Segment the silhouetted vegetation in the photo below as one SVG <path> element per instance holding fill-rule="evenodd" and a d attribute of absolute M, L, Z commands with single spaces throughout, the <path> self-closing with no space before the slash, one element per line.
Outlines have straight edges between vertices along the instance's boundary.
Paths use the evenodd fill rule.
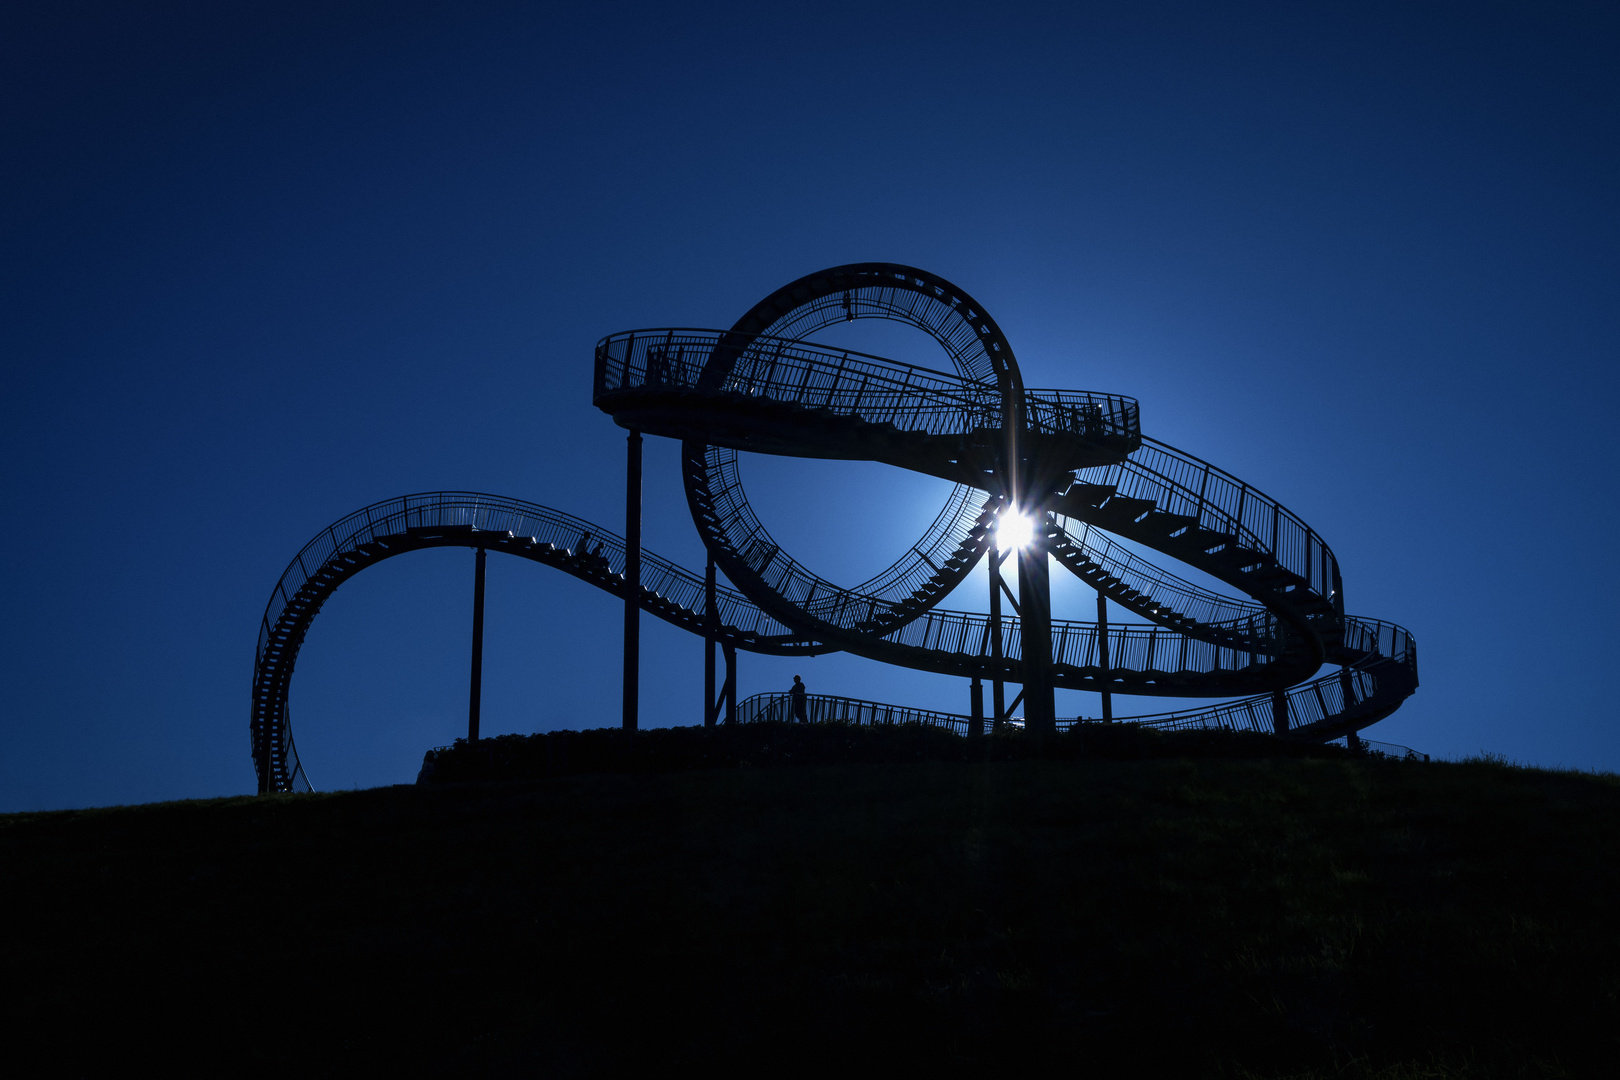
<path fill-rule="evenodd" d="M 1503 766 L 1325 759 L 1159 758 L 1073 757 L 555 775 L 538 779 L 0 817 L 0 893 L 9 932 L 4 1007 L 12 1060 L 47 1060 L 51 1074 L 127 1071 L 136 1063 L 179 1071 L 573 1076 L 677 1073 L 1083 1074 L 1242 1077 L 1609 1076 L 1620 1047 L 1620 939 L 1613 908 L 1620 885 L 1620 787 L 1614 779 Z"/>
<path fill-rule="evenodd" d="M 1016 730 L 966 739 L 940 727 L 918 723 L 889 725 L 808 724 L 773 722 L 709 728 L 683 727 L 642 730 L 629 739 L 619 728 L 501 736 L 470 743 L 464 739 L 426 754 L 420 782 L 433 783 L 515 780 L 604 772 L 669 772 L 711 768 L 846 764 L 891 764 L 928 761 L 1005 761 L 1043 758 L 1066 760 L 1089 757 L 1112 760 L 1307 757 L 1342 759 L 1353 756 L 1341 747 L 1220 729 L 1167 732 L 1126 724 L 1076 726 L 1064 734 L 1041 741 Z"/>

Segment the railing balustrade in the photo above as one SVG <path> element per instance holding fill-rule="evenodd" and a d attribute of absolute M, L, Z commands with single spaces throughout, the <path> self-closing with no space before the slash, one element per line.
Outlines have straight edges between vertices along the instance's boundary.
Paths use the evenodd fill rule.
<path fill-rule="evenodd" d="M 1246 636 L 1268 641 L 1276 636 L 1277 621 L 1262 605 L 1228 597 L 1198 587 L 1112 541 L 1102 530 L 1075 518 L 1055 514 L 1052 519 L 1060 533 L 1053 549 L 1054 557 L 1068 565 L 1073 560 L 1089 563 L 1120 582 L 1121 586 L 1150 598 L 1154 607 L 1166 610 L 1226 636 Z"/>
<path fill-rule="evenodd" d="M 475 493 L 454 492 L 402 497 L 384 501 L 352 514 L 318 535 L 294 558 L 281 578 L 262 619 L 258 646 L 261 655 L 283 611 L 335 554 L 417 529 L 459 528 L 526 538 L 587 558 L 600 546 L 603 577 L 622 576 L 626 562 L 625 540 L 586 521 L 539 505 Z M 704 578 L 643 549 L 641 564 L 643 593 L 701 616 L 705 605 Z M 764 638 L 795 637 L 795 633 L 729 586 L 717 585 L 716 596 L 721 625 L 734 633 Z"/>
<path fill-rule="evenodd" d="M 1337 562 L 1327 544 L 1296 515 L 1246 483 L 1204 461 L 1151 438 L 1142 437 L 1140 448 L 1123 461 L 1078 470 L 1075 477 L 1087 484 L 1112 484 L 1119 495 L 1152 501 L 1160 511 L 1193 518 L 1197 528 L 1233 536 L 1237 547 L 1258 553 L 1272 553 L 1278 566 L 1304 580 L 1310 589 L 1343 610 Z"/>
<path fill-rule="evenodd" d="M 710 612 L 704 578 L 645 550 L 639 553 L 641 601 L 646 610 L 699 633 L 712 628 L 730 644 L 759 651 L 812 653 L 847 647 L 915 667 L 1018 681 L 1022 660 L 1020 619 L 1002 619 L 1002 665 L 991 671 L 989 616 L 933 608 L 986 549 L 1001 494 L 977 470 L 1005 457 L 1000 439 L 1009 423 L 1026 435 L 1022 460 L 1107 462 L 1074 470 L 1078 501 L 1058 504 L 1209 571 L 1265 603 L 1230 598 L 1192 584 L 1113 541 L 1082 519 L 1048 517 L 1053 555 L 1076 574 L 1163 625 L 1052 620 L 1052 674 L 1059 685 L 1153 693 L 1241 688 L 1286 682 L 1303 655 L 1340 664 L 1341 670 L 1276 693 L 1125 720 L 1160 728 L 1213 726 L 1267 732 L 1286 728 L 1323 737 L 1387 716 L 1416 685 L 1416 648 L 1409 631 L 1388 622 L 1344 616 L 1339 567 L 1331 550 L 1298 516 L 1245 482 L 1191 455 L 1141 435 L 1138 403 L 1122 395 L 1021 388 L 1010 347 L 995 324 L 964 292 L 915 268 L 862 264 L 808 277 L 775 293 L 738 324 L 767 333 L 670 328 L 610 334 L 595 347 L 594 397 L 599 405 L 642 413 L 694 404 L 699 418 L 754 405 L 761 424 L 787 423 L 803 434 L 876 425 L 886 460 L 910 462 L 905 443 L 949 453 L 923 470 L 959 475 L 979 487 L 958 485 L 922 538 L 889 568 L 851 590 L 819 578 L 778 546 L 743 497 L 736 450 L 713 445 L 682 458 L 695 515 L 718 561 L 748 592 L 717 584 Z M 271 762 L 276 785 L 308 786 L 288 724 L 286 688 L 303 634 L 325 597 L 346 577 L 386 554 L 443 543 L 499 549 L 551 563 L 622 596 L 629 556 L 624 539 L 552 508 L 478 493 L 437 492 L 385 500 L 359 510 L 316 535 L 285 568 L 262 617 L 255 666 L 254 753 Z M 909 322 L 935 337 L 959 374 L 801 340 L 832 322 L 870 316 Z M 807 700 L 811 721 L 865 724 L 925 723 L 966 732 L 967 716 L 813 694 Z M 743 722 L 786 717 L 789 695 L 763 693 L 738 705 Z M 1109 513 L 1114 506 L 1186 519 L 1180 543 L 1144 517 L 1141 529 Z M 1297 650 L 1300 631 L 1324 653 Z M 1207 560 L 1184 544 L 1206 542 Z M 674 423 L 666 433 L 686 437 L 690 428 Z M 1278 614 L 1297 624 L 1284 633 Z"/>
<path fill-rule="evenodd" d="M 595 396 L 637 389 L 697 391 L 734 395 L 850 415 L 874 424 L 891 423 L 903 430 L 934 435 L 965 435 L 977 431 L 1000 431 L 1004 425 L 1002 396 L 995 385 L 855 351 L 829 348 L 783 338 L 757 337 L 712 330 L 682 328 L 623 332 L 602 339 L 596 350 Z M 1076 436 L 1093 441 L 1136 441 L 1140 436 L 1138 402 L 1125 396 L 1058 390 L 1026 390 L 1026 424 L 1035 434 Z"/>
<path fill-rule="evenodd" d="M 831 695 L 807 694 L 805 698 L 808 723 L 836 723 L 860 726 L 879 726 L 918 723 L 948 728 L 959 734 L 967 734 L 971 724 L 970 718 L 944 712 L 905 707 Z M 737 704 L 737 723 L 793 722 L 791 695 L 784 693 L 762 693 L 748 697 Z"/>

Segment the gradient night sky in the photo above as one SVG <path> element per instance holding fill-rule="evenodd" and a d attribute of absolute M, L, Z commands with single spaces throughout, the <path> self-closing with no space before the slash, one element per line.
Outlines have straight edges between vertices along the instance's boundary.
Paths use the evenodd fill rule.
<path fill-rule="evenodd" d="M 467 488 L 532 500 L 623 530 L 623 433 L 590 405 L 591 347 L 602 334 L 646 325 L 726 326 L 776 285 L 825 266 L 873 259 L 927 267 L 976 295 L 1010 336 L 1029 385 L 1122 392 L 1141 399 L 1144 431 L 1230 470 L 1297 510 L 1338 553 L 1350 611 L 1403 623 L 1419 640 L 1422 689 L 1367 736 L 1454 758 L 1486 749 L 1532 763 L 1620 769 L 1610 666 L 1616 651 L 1616 360 L 1620 347 L 1620 24 L 1613 4 L 904 4 L 722 5 L 80 4 L 9 4 L 0 18 L 4 552 L 6 615 L 0 652 L 0 810 L 69 807 L 251 791 L 247 723 L 254 642 L 268 591 L 307 538 L 348 511 L 401 492 Z M 371 569 L 340 589 L 313 626 L 293 684 L 293 729 L 312 780 L 324 790 L 413 780 L 424 750 L 464 733 L 473 553 L 420 552 Z M 617 723 L 621 604 L 552 570 L 500 556 L 490 559 L 484 733 Z M 944 485 L 877 466 L 749 459 L 744 471 L 763 520 L 808 565 L 849 584 L 898 555 L 932 515 Z M 967 683 L 842 657 L 786 662 L 743 655 L 739 691 L 783 690 L 799 670 L 812 690 L 966 711 Z M 701 641 L 646 619 L 643 725 L 698 722 Z M 670 442 L 648 440 L 647 547 L 701 569 Z M 928 341 L 857 323 L 838 342 L 939 364 Z M 1063 586 L 1056 613 L 1088 618 L 1089 593 Z M 1121 699 L 1119 713 L 1175 709 L 1187 699 Z M 1096 697 L 1060 691 L 1059 714 L 1096 713 Z M 982 610 L 982 574 L 949 602 Z"/>

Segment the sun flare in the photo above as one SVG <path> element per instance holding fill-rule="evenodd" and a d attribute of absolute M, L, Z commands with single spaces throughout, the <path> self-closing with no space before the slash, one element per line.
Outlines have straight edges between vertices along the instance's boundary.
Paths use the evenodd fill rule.
<path fill-rule="evenodd" d="M 1012 551 L 1020 549 L 1030 543 L 1033 538 L 1033 524 L 1029 517 L 1017 511 L 1009 510 L 1000 514 L 996 531 L 996 548 L 1002 551 Z"/>

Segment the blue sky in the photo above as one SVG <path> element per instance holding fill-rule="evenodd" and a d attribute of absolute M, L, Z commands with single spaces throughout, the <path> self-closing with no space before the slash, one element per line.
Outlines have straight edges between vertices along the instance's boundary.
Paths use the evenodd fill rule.
<path fill-rule="evenodd" d="M 1322 534 L 1340 558 L 1349 610 L 1405 624 L 1418 638 L 1423 688 L 1368 736 L 1452 757 L 1489 749 L 1526 762 L 1620 769 L 1620 736 L 1606 678 L 1615 649 L 1615 414 L 1620 295 L 1620 18 L 1605 4 L 700 5 L 19 4 L 0 14 L 0 316 L 5 618 L 0 633 L 0 811 L 118 803 L 251 791 L 247 725 L 253 645 L 266 598 L 289 558 L 329 521 L 391 494 L 459 488 L 526 498 L 622 529 L 623 433 L 590 405 L 591 347 L 602 334 L 648 325 L 726 326 L 777 285 L 824 266 L 875 259 L 925 267 L 972 292 L 1007 331 L 1029 385 L 1122 392 L 1141 400 L 1143 429 L 1274 493 Z M 472 553 L 436 550 L 382 564 L 344 585 L 315 622 L 293 683 L 293 730 L 315 784 L 326 789 L 412 780 L 423 751 L 464 731 Z M 546 568 L 497 557 L 490 559 L 484 733 L 617 722 L 620 605 Z M 761 515 L 807 564 L 851 584 L 911 543 L 940 486 L 875 466 L 748 459 L 745 471 Z M 812 690 L 966 711 L 966 684 L 838 656 L 792 662 L 743 656 L 741 692 L 783 689 L 799 670 Z M 701 694 L 701 643 L 653 621 L 644 630 L 643 724 L 696 722 Z M 671 443 L 648 440 L 647 546 L 700 568 Z M 1095 713 L 1094 697 L 1060 692 L 1059 714 Z M 1084 590 L 1059 591 L 1059 613 L 1087 618 Z M 915 348 L 874 329 L 869 352 Z"/>

